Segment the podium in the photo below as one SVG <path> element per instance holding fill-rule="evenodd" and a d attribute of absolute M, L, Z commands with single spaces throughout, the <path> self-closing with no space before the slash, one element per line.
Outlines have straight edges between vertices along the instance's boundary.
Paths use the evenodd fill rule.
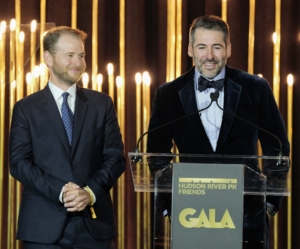
<path fill-rule="evenodd" d="M 264 249 L 268 242 L 268 215 L 266 209 L 267 205 L 279 203 L 282 196 L 289 196 L 290 192 L 287 186 L 289 163 L 289 157 L 263 156 L 216 155 L 173 154 L 131 152 L 128 154 L 135 191 L 140 192 L 153 192 L 153 244 L 152 249 L 176 249 L 189 248 L 212 249 L 245 249 L 249 248 Z"/>

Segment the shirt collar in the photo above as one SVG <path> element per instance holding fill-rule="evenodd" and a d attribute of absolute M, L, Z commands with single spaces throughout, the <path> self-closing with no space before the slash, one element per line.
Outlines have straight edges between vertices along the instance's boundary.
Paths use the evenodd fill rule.
<path fill-rule="evenodd" d="M 65 91 L 64 91 L 60 88 L 55 85 L 50 81 L 48 83 L 50 90 L 51 91 L 53 96 L 54 96 L 55 101 L 57 101 Z M 76 98 L 76 94 L 77 86 L 78 85 L 74 84 L 65 92 L 68 92 L 69 93 L 71 97 Z"/>

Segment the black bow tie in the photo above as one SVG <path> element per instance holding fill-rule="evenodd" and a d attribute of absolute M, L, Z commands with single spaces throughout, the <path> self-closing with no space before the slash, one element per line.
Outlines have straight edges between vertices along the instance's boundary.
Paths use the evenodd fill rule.
<path fill-rule="evenodd" d="M 201 75 L 198 79 L 198 89 L 200 92 L 204 91 L 208 88 L 214 88 L 215 90 L 222 91 L 224 84 L 224 79 L 222 79 L 215 81 L 210 81 L 205 78 L 202 76 Z"/>

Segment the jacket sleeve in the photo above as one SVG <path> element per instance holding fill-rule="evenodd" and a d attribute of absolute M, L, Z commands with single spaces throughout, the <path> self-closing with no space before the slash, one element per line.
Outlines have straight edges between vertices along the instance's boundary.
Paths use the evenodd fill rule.
<path fill-rule="evenodd" d="M 48 173 L 44 171 L 33 162 L 33 152 L 31 136 L 30 125 L 22 108 L 21 102 L 17 102 L 14 107 L 13 111 L 10 134 L 9 147 L 10 172 L 13 177 L 19 181 L 25 186 L 55 203 L 59 203 L 59 195 L 63 186 L 66 183 L 63 180 Z"/>

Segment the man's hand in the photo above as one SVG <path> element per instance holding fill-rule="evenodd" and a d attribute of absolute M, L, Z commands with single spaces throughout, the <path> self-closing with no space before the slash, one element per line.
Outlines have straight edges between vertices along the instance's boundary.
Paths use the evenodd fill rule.
<path fill-rule="evenodd" d="M 82 211 L 86 206 L 90 204 L 91 201 L 89 193 L 76 184 L 71 182 L 70 182 L 65 185 L 65 186 L 63 190 L 63 197 L 64 205 L 67 209 L 68 212 Z"/>

